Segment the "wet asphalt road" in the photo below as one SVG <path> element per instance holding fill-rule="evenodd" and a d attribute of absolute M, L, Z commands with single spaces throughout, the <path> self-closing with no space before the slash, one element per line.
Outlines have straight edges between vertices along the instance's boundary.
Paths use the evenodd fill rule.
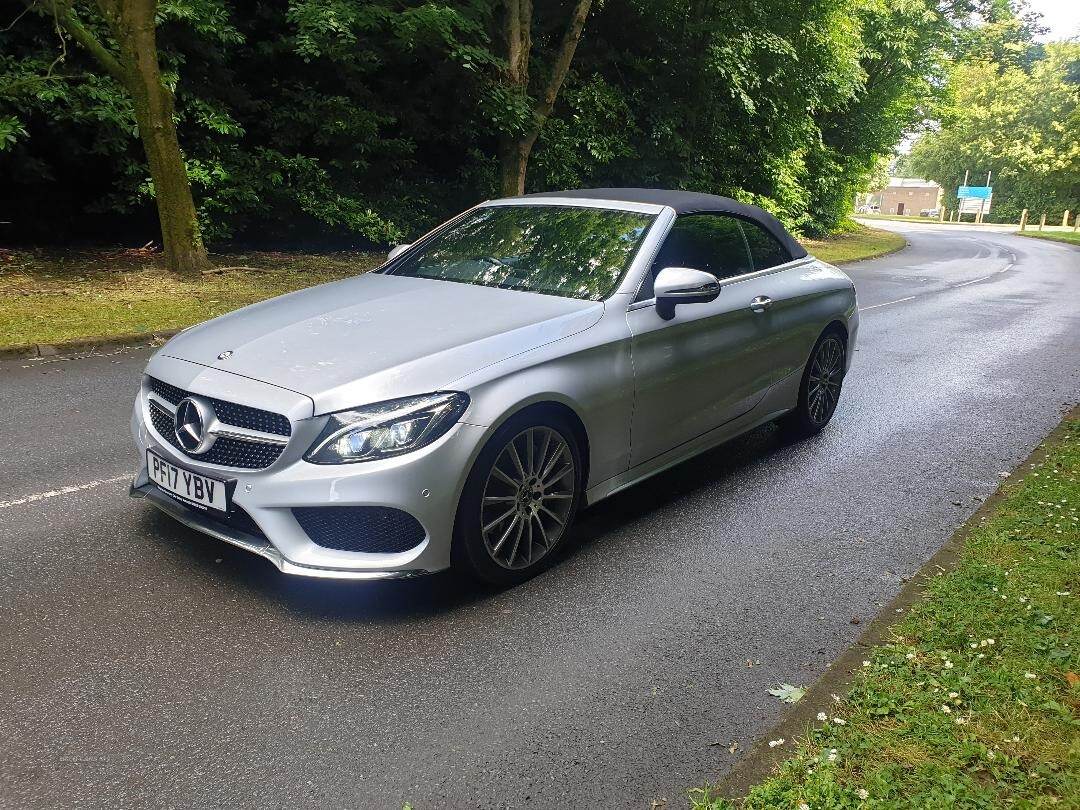
<path fill-rule="evenodd" d="M 849 267 L 864 307 L 858 351 L 834 423 L 816 439 L 789 446 L 768 426 L 585 512 L 561 565 L 511 592 L 479 592 L 443 575 L 400 583 L 350 584 L 286 578 L 266 562 L 183 529 L 126 495 L 125 477 L 135 465 L 126 423 L 146 349 L 81 359 L 0 362 L 0 805 L 348 806 L 359 807 L 645 807 L 656 797 L 681 807 L 684 788 L 721 776 L 735 759 L 726 748 L 734 740 L 745 748 L 783 709 L 766 691 L 780 682 L 809 683 L 861 632 L 851 617 L 869 618 L 930 555 L 1080 396 L 1080 249 L 998 233 L 887 222 L 912 242 L 899 254 Z M 32 496 L 105 480 L 96 486 L 32 500 Z"/>

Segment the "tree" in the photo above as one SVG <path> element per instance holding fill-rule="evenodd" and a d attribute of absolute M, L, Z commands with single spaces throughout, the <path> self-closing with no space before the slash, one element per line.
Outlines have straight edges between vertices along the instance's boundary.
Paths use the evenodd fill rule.
<path fill-rule="evenodd" d="M 1002 0 L 576 0 L 283 0 L 236 5 L 222 0 L 160 0 L 155 31 L 159 84 L 172 90 L 172 112 L 202 236 L 208 241 L 380 244 L 417 233 L 484 197 L 559 187 L 625 185 L 666 186 L 718 193 L 766 206 L 796 230 L 813 233 L 832 231 L 848 216 L 854 193 L 906 130 L 922 119 L 945 81 L 941 61 L 957 40 L 970 3 Z M 63 233 L 114 238 L 122 228 L 146 228 L 158 180 L 148 184 L 132 92 L 93 61 L 87 48 L 71 48 L 55 70 L 56 37 L 51 16 L 10 26 L 0 19 L 0 177 L 0 206 L 15 209 L 13 232 L 55 239 Z M 119 65 L 125 53 L 98 5 L 120 8 L 123 0 L 36 0 L 79 10 L 76 19 Z"/>
<path fill-rule="evenodd" d="M 1070 65 L 1080 58 L 1080 42 L 1057 42 L 1039 48 L 1040 57 L 1031 62 L 996 63 L 983 58 L 970 58 L 957 63 L 949 77 L 949 102 L 939 111 L 940 127 L 924 135 L 911 150 L 911 164 L 918 173 L 939 182 L 946 189 L 947 199 L 952 199 L 967 170 L 979 182 L 992 171 L 994 194 L 992 217 L 997 221 L 1017 221 L 1023 208 L 1048 213 L 1052 219 L 1060 218 L 1064 210 L 1080 210 L 1080 101 L 1068 80 Z"/>
<path fill-rule="evenodd" d="M 210 265 L 202 239 L 186 167 L 180 148 L 175 125 L 173 92 L 162 80 L 156 41 L 157 0 L 97 0 L 97 6 L 114 46 L 85 23 L 71 0 L 25 0 L 29 6 L 51 16 L 56 25 L 93 56 L 100 68 L 123 87 L 131 101 L 153 184 L 165 253 L 170 269 L 180 272 L 197 272 Z"/>
<path fill-rule="evenodd" d="M 505 197 L 524 194 L 526 171 L 530 155 L 543 126 L 551 114 L 581 38 L 592 0 L 575 0 L 561 40 L 553 55 L 546 79 L 542 82 L 539 97 L 534 100 L 530 98 L 534 41 L 533 0 L 502 0 L 502 43 L 505 62 L 505 83 L 509 96 L 522 111 L 514 125 L 501 134 L 498 145 L 500 171 L 499 190 Z"/>

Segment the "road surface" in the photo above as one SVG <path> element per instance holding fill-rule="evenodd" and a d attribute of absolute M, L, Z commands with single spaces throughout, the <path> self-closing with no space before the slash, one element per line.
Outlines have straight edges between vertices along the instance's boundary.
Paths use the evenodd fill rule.
<path fill-rule="evenodd" d="M 645 807 L 656 797 L 680 807 L 684 789 L 721 776 L 734 760 L 729 743 L 746 747 L 776 720 L 784 707 L 767 692 L 779 682 L 809 684 L 849 644 L 901 584 L 1056 423 L 1080 392 L 1080 249 L 991 231 L 882 221 L 910 238 L 908 250 L 850 267 L 863 310 L 858 352 L 833 424 L 816 439 L 789 446 L 768 426 L 587 511 L 561 564 L 522 587 L 503 592 L 476 591 L 442 575 L 404 583 L 333 583 L 283 577 L 265 561 L 183 529 L 125 493 L 135 459 L 128 434 L 130 405 L 147 350 L 129 350 L 99 357 L 0 362 L 0 805 L 76 804 L 401 807 Z"/>

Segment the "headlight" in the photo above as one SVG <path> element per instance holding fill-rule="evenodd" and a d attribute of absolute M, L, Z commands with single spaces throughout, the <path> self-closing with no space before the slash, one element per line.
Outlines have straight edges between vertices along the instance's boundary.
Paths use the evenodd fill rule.
<path fill-rule="evenodd" d="M 351 463 L 386 458 L 413 451 L 429 444 L 447 432 L 465 411 L 469 403 L 469 396 L 459 392 L 438 392 L 388 401 L 332 414 L 319 437 L 305 455 L 307 461 L 319 464 Z"/>

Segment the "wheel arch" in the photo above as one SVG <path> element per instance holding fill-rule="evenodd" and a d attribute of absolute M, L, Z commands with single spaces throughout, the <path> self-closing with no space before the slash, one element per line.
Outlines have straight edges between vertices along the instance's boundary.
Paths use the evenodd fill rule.
<path fill-rule="evenodd" d="M 583 420 L 576 410 L 564 400 L 544 396 L 528 402 L 522 403 L 510 409 L 495 423 L 490 428 L 489 433 L 483 442 L 484 446 L 501 427 L 513 419 L 526 419 L 532 416 L 541 416 L 549 414 L 555 414 L 565 419 L 574 431 L 574 438 L 577 442 L 581 457 L 583 469 L 581 473 L 582 491 L 586 491 L 588 487 L 590 464 L 590 448 L 588 432 Z"/>

